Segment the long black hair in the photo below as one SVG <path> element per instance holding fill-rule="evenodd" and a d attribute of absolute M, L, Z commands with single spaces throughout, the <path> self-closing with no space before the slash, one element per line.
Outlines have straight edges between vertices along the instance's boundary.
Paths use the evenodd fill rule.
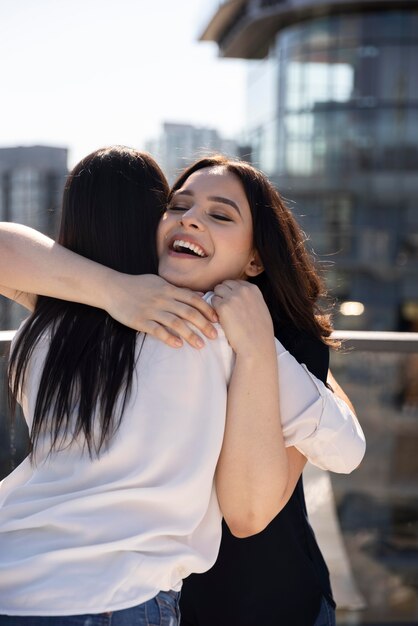
<path fill-rule="evenodd" d="M 260 275 L 247 279 L 260 288 L 269 310 L 276 329 L 285 324 L 301 330 L 325 343 L 336 345 L 329 337 L 332 331 L 330 317 L 320 308 L 320 298 L 325 298 L 326 294 L 323 281 L 317 270 L 313 259 L 305 247 L 305 236 L 293 215 L 284 202 L 279 193 L 263 172 L 246 162 L 227 158 L 221 154 L 201 158 L 181 173 L 171 189 L 170 196 L 181 187 L 194 172 L 207 168 L 221 168 L 235 175 L 241 182 L 251 210 L 253 225 L 253 242 L 261 260 L 264 270 Z"/>
<path fill-rule="evenodd" d="M 98 454 L 120 425 L 123 410 L 130 391 L 135 362 L 136 332 L 115 321 L 103 310 L 76 303 L 45 297 L 38 297 L 35 309 L 17 339 L 9 360 L 9 377 L 12 411 L 24 384 L 30 358 L 40 339 L 47 333 L 50 341 L 39 384 L 30 436 L 33 452 L 40 437 L 50 437 L 50 450 L 58 449 L 82 435 L 90 455 Z M 64 191 L 58 243 L 75 252 L 118 271 L 129 274 L 158 273 L 155 238 L 157 226 L 167 202 L 168 184 L 159 166 L 149 155 L 121 146 L 113 146 L 95 151 L 76 165 L 68 177 Z"/>

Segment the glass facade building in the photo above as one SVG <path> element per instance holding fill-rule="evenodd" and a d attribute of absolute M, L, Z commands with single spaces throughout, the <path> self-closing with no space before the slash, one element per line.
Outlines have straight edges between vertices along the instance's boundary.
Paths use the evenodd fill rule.
<path fill-rule="evenodd" d="M 252 159 L 276 184 L 309 237 L 308 241 L 323 265 L 332 296 L 340 301 L 335 320 L 336 327 L 347 330 L 397 330 L 418 332 L 418 69 L 418 2 L 414 0 L 235 0 L 211 3 L 212 14 L 200 39 L 217 41 L 221 56 L 248 59 L 248 114 L 245 140 L 251 145 Z M 361 611 L 348 596 L 353 582 L 348 579 L 333 588 L 340 592 L 338 624 L 393 626 L 418 624 L 418 355 L 416 342 L 410 352 L 394 353 L 379 345 L 374 352 L 346 349 L 332 355 L 331 368 L 355 405 L 369 445 L 362 465 L 351 476 L 331 476 L 339 523 L 356 589 L 365 602 Z M 340 568 L 327 557 L 333 575 Z M 312 499 L 321 502 L 321 492 Z M 399 332 L 399 337 L 412 337 Z"/>
<path fill-rule="evenodd" d="M 252 161 L 270 176 L 293 208 L 309 236 L 313 248 L 327 268 L 327 279 L 333 295 L 342 301 L 356 301 L 365 304 L 362 316 L 336 318 L 336 327 L 383 330 L 418 330 L 418 72 L 418 2 L 327 2 L 271 0 L 218 3 L 218 9 L 202 38 L 215 38 L 224 56 L 239 56 L 249 59 L 247 139 L 252 148 Z"/>
<path fill-rule="evenodd" d="M 0 220 L 20 223 L 36 229 L 52 237 L 56 235 L 58 212 L 65 181 L 68 172 L 67 165 L 67 149 L 47 146 L 33 146 L 19 147 L 0 148 Z M 0 296 L 0 330 L 15 329 L 25 316 L 25 311 L 19 306 Z"/>

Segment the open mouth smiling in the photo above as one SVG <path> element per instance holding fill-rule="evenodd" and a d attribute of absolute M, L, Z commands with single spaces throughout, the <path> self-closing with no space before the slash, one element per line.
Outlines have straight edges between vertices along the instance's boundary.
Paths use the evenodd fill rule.
<path fill-rule="evenodd" d="M 205 258 L 208 256 L 202 248 L 198 244 L 187 241 L 180 239 L 174 239 L 169 248 L 176 253 L 180 253 L 201 258 Z"/>

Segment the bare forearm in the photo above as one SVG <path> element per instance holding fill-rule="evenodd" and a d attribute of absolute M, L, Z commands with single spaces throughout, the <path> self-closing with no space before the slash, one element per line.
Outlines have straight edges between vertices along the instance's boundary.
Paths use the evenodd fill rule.
<path fill-rule="evenodd" d="M 16 291 L 50 296 L 105 308 L 104 298 L 106 293 L 106 288 L 111 270 L 78 255 L 60 246 L 44 235 L 28 227 L 17 224 L 5 223 L 0 223 L 0 281 L 2 285 Z"/>
<path fill-rule="evenodd" d="M 33 310 L 34 300 L 27 294 L 38 294 L 76 302 L 104 309 L 119 322 L 139 331 L 146 332 L 174 347 L 181 347 L 183 339 L 195 347 L 202 347 L 203 343 L 194 326 L 210 338 L 216 337 L 216 332 L 211 322 L 217 321 L 217 317 L 211 306 L 198 294 L 188 289 L 179 289 L 153 274 L 135 276 L 118 272 L 71 252 L 37 231 L 22 225 L 0 222 L 0 294 L 19 302 Z"/>
<path fill-rule="evenodd" d="M 5 286 L 0 284 L 0 294 L 13 301 L 19 304 L 28 310 L 33 311 L 35 307 L 36 301 L 37 296 L 26 292 L 22 292 Z"/>
<path fill-rule="evenodd" d="M 289 479 L 287 456 L 282 434 L 279 405 L 277 358 L 273 342 L 270 349 L 252 357 L 237 357 L 228 392 L 228 405 L 225 436 L 217 470 L 217 491 L 222 512 L 233 534 L 244 537 L 261 531 L 278 512 L 278 506 L 287 488 Z"/>

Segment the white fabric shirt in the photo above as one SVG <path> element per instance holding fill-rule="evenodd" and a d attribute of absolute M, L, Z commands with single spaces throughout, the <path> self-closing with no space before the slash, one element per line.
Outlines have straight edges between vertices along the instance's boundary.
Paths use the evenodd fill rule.
<path fill-rule="evenodd" d="M 182 349 L 173 349 L 149 336 L 145 337 L 133 382 L 132 392 L 119 429 L 105 452 L 97 459 L 91 459 L 81 445 L 76 444 L 49 455 L 47 441 L 38 449 L 35 465 L 27 459 L 0 484 L 0 613 L 15 615 L 66 615 L 114 611 L 139 604 L 155 596 L 160 590 L 179 589 L 183 578 L 194 572 L 206 571 L 215 563 L 221 536 L 221 516 L 214 488 L 214 474 L 223 439 L 228 383 L 235 358 L 220 326 L 218 339 L 209 341 L 204 349 L 198 351 L 185 344 Z M 364 452 L 364 438 L 348 408 L 276 342 L 279 365 L 281 412 L 286 445 L 295 445 L 317 465 L 338 471 L 350 471 L 359 463 Z M 30 428 L 42 365 L 49 344 L 46 337 L 40 342 L 31 360 L 22 401 L 25 416 Z M 137 342 L 139 349 L 144 337 L 139 334 Z"/>

